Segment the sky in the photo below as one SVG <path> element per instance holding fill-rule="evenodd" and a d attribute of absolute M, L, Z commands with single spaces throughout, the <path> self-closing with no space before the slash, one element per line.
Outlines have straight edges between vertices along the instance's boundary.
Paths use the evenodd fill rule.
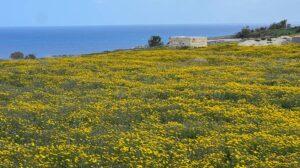
<path fill-rule="evenodd" d="M 300 24 L 300 0 L 1 0 L 0 7 L 0 27 L 31 26 L 75 26 L 98 25 L 139 25 L 182 24 L 269 24 L 286 18 L 291 24 Z"/>

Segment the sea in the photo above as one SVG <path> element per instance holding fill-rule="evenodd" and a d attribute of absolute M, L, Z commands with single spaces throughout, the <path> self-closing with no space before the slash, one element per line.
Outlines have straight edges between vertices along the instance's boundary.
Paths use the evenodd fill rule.
<path fill-rule="evenodd" d="M 17 51 L 23 52 L 25 54 L 34 54 L 39 58 L 51 56 L 72 55 L 78 55 L 83 54 L 96 53 L 121 49 L 130 49 L 138 46 L 142 46 L 146 45 L 151 35 L 160 35 L 163 39 L 164 43 L 168 43 L 168 38 L 172 36 L 198 36 L 215 37 L 229 35 L 237 33 L 244 25 L 154 25 L 150 26 L 89 26 L 67 27 L 0 27 L 0 59 L 5 59 L 9 58 L 10 54 Z"/>

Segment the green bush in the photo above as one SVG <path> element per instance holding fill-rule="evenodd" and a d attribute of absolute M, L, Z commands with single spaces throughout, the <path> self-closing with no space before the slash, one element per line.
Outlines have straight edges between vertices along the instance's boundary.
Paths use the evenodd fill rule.
<path fill-rule="evenodd" d="M 250 29 L 249 26 L 248 26 L 244 28 L 234 36 L 237 38 L 264 38 L 277 37 L 287 35 L 292 35 L 300 32 L 300 27 L 292 27 L 289 23 L 288 25 L 287 20 L 283 20 L 278 23 L 274 23 L 272 24 L 268 27 L 262 27 L 254 29 Z"/>
<path fill-rule="evenodd" d="M 36 59 L 36 56 L 34 54 L 30 54 L 26 56 L 25 59 Z"/>
<path fill-rule="evenodd" d="M 149 40 L 148 39 L 148 43 L 149 47 L 159 47 L 163 46 L 162 38 L 159 36 L 151 36 Z"/>
<path fill-rule="evenodd" d="M 19 52 L 15 52 L 10 55 L 10 58 L 13 59 L 23 59 L 24 58 L 24 54 L 23 53 L 18 51 Z"/>
<path fill-rule="evenodd" d="M 245 38 L 249 37 L 251 33 L 251 28 L 250 30 L 249 26 L 246 27 L 241 30 L 241 32 L 237 33 L 236 37 L 239 38 Z"/>
<path fill-rule="evenodd" d="M 269 29 L 284 29 L 288 28 L 288 25 L 287 20 L 283 20 L 278 23 L 274 23 L 270 25 Z"/>

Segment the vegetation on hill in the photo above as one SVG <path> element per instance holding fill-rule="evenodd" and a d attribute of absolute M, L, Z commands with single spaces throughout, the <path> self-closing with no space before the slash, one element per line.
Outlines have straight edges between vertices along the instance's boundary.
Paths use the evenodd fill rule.
<path fill-rule="evenodd" d="M 11 60 L 12 59 L 23 59 L 24 58 L 24 54 L 21 52 L 18 51 L 13 53 L 10 55 Z"/>
<path fill-rule="evenodd" d="M 10 55 L 11 60 L 12 59 L 36 59 L 36 56 L 34 54 L 30 54 L 25 56 L 22 52 L 18 51 L 13 53 Z"/>
<path fill-rule="evenodd" d="M 149 40 L 148 41 L 148 46 L 152 48 L 155 47 L 160 47 L 164 45 L 161 37 L 159 36 L 151 36 Z"/>
<path fill-rule="evenodd" d="M 288 24 L 287 20 L 283 20 L 278 23 L 274 23 L 272 24 L 268 27 L 262 27 L 254 29 L 250 29 L 250 27 L 248 26 L 244 28 L 239 32 L 236 34 L 236 38 L 267 38 L 283 36 L 287 35 L 291 35 L 295 34 L 300 33 L 300 26 L 292 27 L 291 24 Z"/>
<path fill-rule="evenodd" d="M 239 47 L 235 45 L 218 45 L 205 48 L 185 50 L 173 50 L 165 49 L 115 52 L 72 58 L 53 58 L 30 60 L 0 61 L 0 167 L 165 167 L 299 167 L 300 145 L 299 131 L 300 127 L 300 45 L 293 45 L 258 47 Z"/>

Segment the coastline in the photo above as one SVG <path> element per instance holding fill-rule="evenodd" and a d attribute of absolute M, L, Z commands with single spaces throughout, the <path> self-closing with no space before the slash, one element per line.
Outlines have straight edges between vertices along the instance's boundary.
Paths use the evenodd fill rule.
<path fill-rule="evenodd" d="M 129 49 L 141 45 L 147 44 L 149 37 L 153 35 L 160 35 L 166 43 L 170 36 L 196 36 L 217 37 L 237 33 L 244 25 L 165 25 L 161 26 L 157 25 L 158 26 L 111 26 L 73 27 L 63 27 L 55 28 L 57 27 L 33 28 L 12 28 L 0 29 L 0 56 L 7 59 L 12 52 L 20 51 L 26 54 L 34 54 L 40 57 L 52 55 L 77 55 L 81 54 L 106 51 L 106 50 Z"/>

